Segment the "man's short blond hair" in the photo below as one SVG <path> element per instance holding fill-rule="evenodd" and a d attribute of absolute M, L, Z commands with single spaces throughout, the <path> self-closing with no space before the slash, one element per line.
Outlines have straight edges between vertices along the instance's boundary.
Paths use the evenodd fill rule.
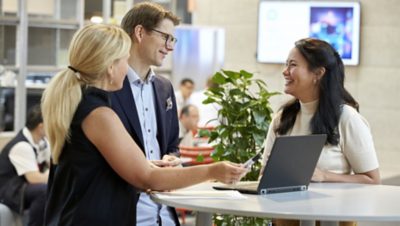
<path fill-rule="evenodd" d="M 171 20 L 175 26 L 180 23 L 180 19 L 175 15 L 172 12 L 168 11 L 158 4 L 149 2 L 141 2 L 143 3 L 136 4 L 131 10 L 127 12 L 123 19 L 122 18 L 121 26 L 128 34 L 131 38 L 134 30 L 136 26 L 141 25 L 147 30 L 155 29 L 161 21 L 165 19 Z"/>

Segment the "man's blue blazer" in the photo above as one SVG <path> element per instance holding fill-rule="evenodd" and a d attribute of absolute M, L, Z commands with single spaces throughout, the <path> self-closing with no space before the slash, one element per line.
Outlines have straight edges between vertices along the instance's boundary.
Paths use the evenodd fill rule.
<path fill-rule="evenodd" d="M 159 143 L 161 156 L 172 153 L 179 154 L 178 144 L 179 134 L 179 121 L 178 121 L 176 104 L 174 92 L 172 85 L 169 80 L 160 76 L 156 75 L 152 83 L 154 92 L 155 106 L 157 125 L 157 139 Z M 143 139 L 141 128 L 134 98 L 128 78 L 126 77 L 123 83 L 123 89 L 113 92 L 111 96 L 111 104 L 113 109 L 118 115 L 128 132 L 145 154 Z"/>

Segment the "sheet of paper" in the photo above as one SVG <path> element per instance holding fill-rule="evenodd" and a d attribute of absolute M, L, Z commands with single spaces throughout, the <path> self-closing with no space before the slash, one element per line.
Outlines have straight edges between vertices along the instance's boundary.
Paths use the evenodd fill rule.
<path fill-rule="evenodd" d="M 240 193 L 240 192 L 232 190 L 228 190 L 230 191 L 181 191 L 163 192 L 155 193 L 154 195 L 161 199 L 232 199 L 244 199 L 248 198 Z"/>

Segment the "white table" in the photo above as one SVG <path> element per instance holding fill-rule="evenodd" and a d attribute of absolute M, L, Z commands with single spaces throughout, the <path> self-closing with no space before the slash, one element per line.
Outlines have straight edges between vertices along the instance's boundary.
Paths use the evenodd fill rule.
<path fill-rule="evenodd" d="M 162 199 L 152 196 L 153 200 L 159 203 L 174 207 L 185 208 L 199 212 L 196 221 L 196 225 L 211 225 L 212 219 L 212 213 L 231 214 L 240 216 L 263 217 L 286 219 L 300 219 L 304 225 L 312 225 L 314 220 L 331 221 L 400 221 L 400 186 L 374 185 L 353 184 L 341 183 L 311 183 L 308 191 L 273 194 L 265 196 L 255 195 L 248 195 L 246 200 L 186 199 Z M 205 183 L 184 189 L 187 190 L 211 190 L 213 183 Z"/>

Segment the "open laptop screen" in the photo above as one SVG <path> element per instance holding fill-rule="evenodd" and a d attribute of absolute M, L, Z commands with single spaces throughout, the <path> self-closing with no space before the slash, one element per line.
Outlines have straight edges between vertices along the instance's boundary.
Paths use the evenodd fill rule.
<path fill-rule="evenodd" d="M 262 176 L 259 182 L 243 182 L 233 185 L 214 186 L 215 189 L 233 189 L 244 193 L 259 194 L 266 194 L 284 192 L 306 190 L 309 184 L 319 158 L 321 152 L 326 141 L 326 134 L 317 134 L 315 135 L 293 136 L 281 136 L 276 138 Z"/>
<path fill-rule="evenodd" d="M 258 186 L 258 193 L 261 194 L 289 191 L 306 190 L 309 184 L 324 145 L 326 141 L 326 134 L 317 134 L 315 135 L 293 136 L 285 136 L 277 137 L 272 148 L 269 158 L 264 169 L 263 175 Z"/>

